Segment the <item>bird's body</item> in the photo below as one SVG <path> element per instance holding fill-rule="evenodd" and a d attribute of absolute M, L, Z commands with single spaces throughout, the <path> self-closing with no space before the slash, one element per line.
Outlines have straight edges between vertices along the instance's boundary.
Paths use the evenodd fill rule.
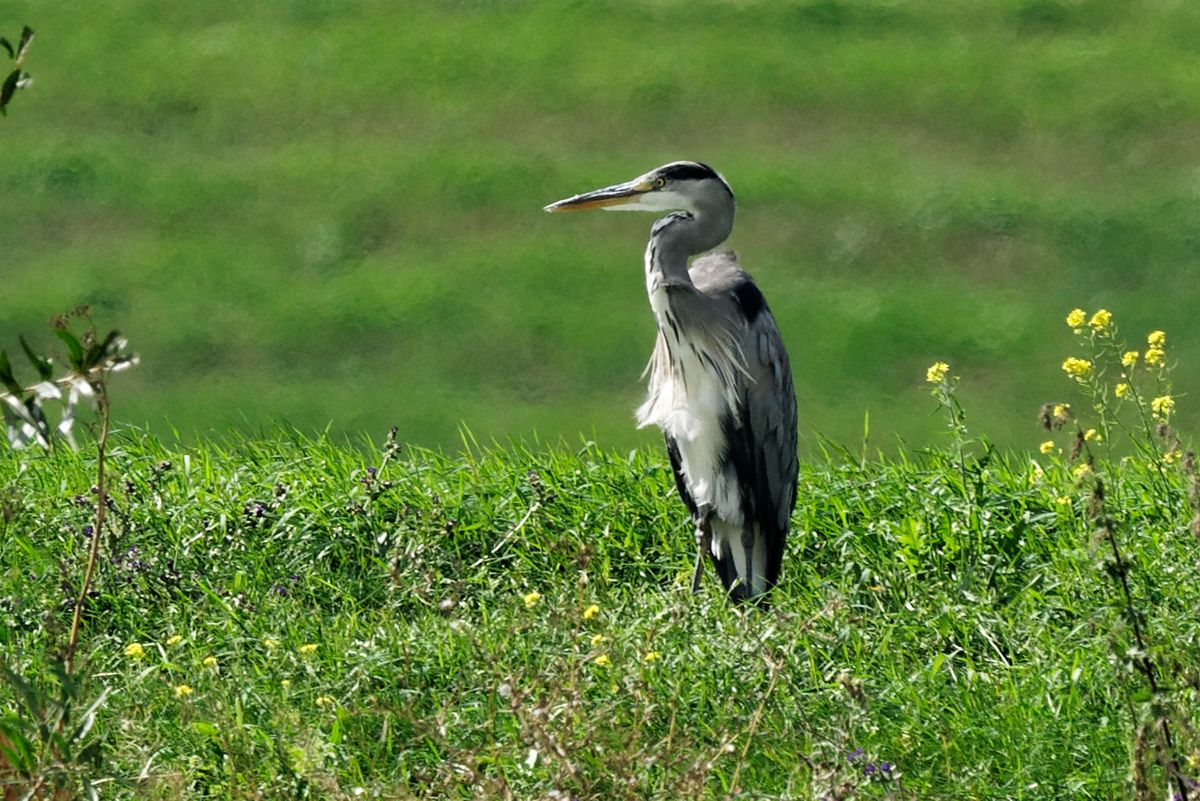
<path fill-rule="evenodd" d="M 648 395 L 636 414 L 640 426 L 656 425 L 663 431 L 678 490 L 693 518 L 699 549 L 692 587 L 697 588 L 706 550 L 729 594 L 736 599 L 761 599 L 778 580 L 789 518 L 796 499 L 796 405 L 789 363 L 778 328 L 762 295 L 731 252 L 713 253 L 688 261 L 722 244 L 732 228 L 735 201 L 727 183 L 709 167 L 695 162 L 674 162 L 629 182 L 551 204 L 548 211 L 593 207 L 662 211 L 677 210 L 654 223 L 645 256 L 646 286 L 659 331 L 650 363 Z"/>

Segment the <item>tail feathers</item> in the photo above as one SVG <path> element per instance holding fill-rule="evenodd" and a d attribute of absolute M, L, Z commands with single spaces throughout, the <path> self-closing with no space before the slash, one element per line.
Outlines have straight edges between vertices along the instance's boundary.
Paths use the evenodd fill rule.
<path fill-rule="evenodd" d="M 711 556 L 717 573 L 731 598 L 736 601 L 756 600 L 761 603 L 774 582 L 774 576 L 769 575 L 767 545 L 761 533 L 755 526 L 752 544 L 748 549 L 743 543 L 743 526 L 730 524 L 714 518 L 711 523 L 713 535 Z"/>

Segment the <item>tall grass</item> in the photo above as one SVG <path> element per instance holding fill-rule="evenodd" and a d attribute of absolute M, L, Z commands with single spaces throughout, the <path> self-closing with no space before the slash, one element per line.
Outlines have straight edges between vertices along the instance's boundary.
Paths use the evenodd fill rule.
<path fill-rule="evenodd" d="M 112 523 L 78 658 L 84 699 L 111 690 L 95 719 L 103 750 L 102 779 L 113 797 L 271 797 L 306 793 L 330 797 L 539 797 L 626 798 L 730 797 L 1111 798 L 1128 793 L 1134 756 L 1156 786 L 1165 784 L 1150 744 L 1135 756 L 1133 732 L 1146 712 L 1186 702 L 1194 695 L 1197 591 L 1190 508 L 1160 496 L 1185 497 L 1187 477 L 1177 463 L 1162 471 L 1142 460 L 1104 464 L 1133 590 L 1167 694 L 1142 695 L 1123 668 L 1126 617 L 1097 561 L 1087 495 L 1063 456 L 1038 461 L 968 450 L 963 477 L 955 451 L 933 450 L 865 460 L 836 452 L 802 466 L 800 496 L 784 576 L 768 614 L 733 609 L 710 580 L 698 597 L 688 593 L 691 538 L 660 454 L 597 448 L 470 449 L 455 457 L 412 448 L 340 445 L 284 429 L 269 439 L 170 445 L 130 429 L 112 439 Z M 62 577 L 75 575 L 86 550 L 93 458 L 64 451 L 0 459 L 4 535 L 0 553 L 0 633 L 10 665 L 30 681 L 44 681 L 71 604 Z M 1197 743 L 1187 727 L 1176 734 L 1185 771 Z"/>

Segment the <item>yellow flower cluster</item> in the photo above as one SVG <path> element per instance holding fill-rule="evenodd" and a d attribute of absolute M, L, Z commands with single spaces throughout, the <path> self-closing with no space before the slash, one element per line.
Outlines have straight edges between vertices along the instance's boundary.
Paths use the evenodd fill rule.
<path fill-rule="evenodd" d="M 183 698 L 193 693 L 194 691 L 192 687 L 186 684 L 181 684 L 174 687 L 174 692 L 176 697 Z"/>
<path fill-rule="evenodd" d="M 219 665 L 218 659 L 214 656 L 209 655 L 202 660 L 202 666 L 210 668 L 215 668 Z"/>
<path fill-rule="evenodd" d="M 1062 369 L 1070 376 L 1079 380 L 1083 379 L 1090 374 L 1092 367 L 1091 361 L 1075 357 L 1069 357 L 1062 363 Z"/>
<path fill-rule="evenodd" d="M 1039 449 L 1042 454 L 1050 454 L 1054 452 L 1055 448 L 1055 444 L 1052 440 L 1048 440 L 1040 443 Z"/>
<path fill-rule="evenodd" d="M 301 654 L 306 656 L 314 654 L 318 650 L 318 645 L 314 643 L 307 643 L 299 646 L 297 650 Z"/>
<path fill-rule="evenodd" d="M 607 639 L 604 635 L 600 634 L 595 634 L 590 640 L 591 645 L 595 647 L 599 645 Z"/>
<path fill-rule="evenodd" d="M 928 383 L 935 384 L 939 384 L 945 379 L 949 372 L 950 368 L 947 363 L 938 361 L 927 368 L 926 379 Z"/>
<path fill-rule="evenodd" d="M 1136 367 L 1139 357 L 1139 353 L 1135 350 L 1125 352 L 1122 356 L 1121 361 L 1122 365 L 1128 369 Z"/>
<path fill-rule="evenodd" d="M 1118 383 L 1115 388 L 1114 391 L 1115 396 L 1119 399 L 1124 399 L 1129 395 L 1130 389 L 1130 385 L 1127 383 Z"/>
<path fill-rule="evenodd" d="M 1088 429 L 1084 434 L 1084 440 L 1089 442 L 1093 441 L 1098 442 L 1102 442 L 1102 435 L 1094 429 Z"/>
<path fill-rule="evenodd" d="M 523 601 L 526 608 L 533 608 L 541 598 L 542 597 L 540 593 L 536 591 L 532 591 L 523 595 Z"/>
<path fill-rule="evenodd" d="M 600 610 L 599 605 L 593 604 L 584 609 L 583 616 L 584 620 L 590 620 L 594 618 L 599 614 Z"/>
<path fill-rule="evenodd" d="M 1061 506 L 1067 506 L 1071 504 L 1071 498 L 1067 496 L 1060 496 L 1056 498 L 1056 503 Z"/>
<path fill-rule="evenodd" d="M 1108 328 L 1111 323 L 1112 316 L 1110 312 L 1104 309 L 1101 309 L 1094 313 L 1088 323 L 1091 328 L 1096 331 L 1102 331 Z"/>
<path fill-rule="evenodd" d="M 1069 313 L 1066 318 L 1066 322 L 1068 326 L 1074 329 L 1078 329 L 1083 326 L 1087 318 L 1086 312 L 1082 309 L 1076 308 Z"/>
<path fill-rule="evenodd" d="M 316 698 L 314 702 L 316 706 L 322 708 L 334 705 L 335 701 L 331 696 L 325 695 L 321 695 Z"/>
<path fill-rule="evenodd" d="M 1145 354 L 1145 363 L 1149 366 L 1159 366 L 1163 364 L 1165 360 L 1164 348 L 1166 339 L 1165 333 L 1161 330 L 1155 330 L 1148 335 L 1147 340 L 1148 348 Z"/>
<path fill-rule="evenodd" d="M 1175 407 L 1175 400 L 1169 395 L 1154 398 L 1151 402 L 1151 410 L 1157 416 L 1163 419 L 1169 418 Z"/>
<path fill-rule="evenodd" d="M 1081 463 L 1073 469 L 1072 474 L 1074 479 L 1079 480 L 1085 477 L 1093 471 L 1090 465 L 1086 463 Z"/>
<path fill-rule="evenodd" d="M 177 634 L 170 636 L 165 642 L 166 647 L 172 647 L 177 645 L 181 643 L 183 639 L 182 635 Z"/>
<path fill-rule="evenodd" d="M 650 651 L 645 653 L 643 657 L 643 661 L 647 663 L 653 662 L 659 660 L 661 657 L 661 652 L 654 651 Z"/>
<path fill-rule="evenodd" d="M 608 666 L 610 663 L 610 659 L 607 654 L 600 654 L 593 659 L 594 663 L 599 666 Z"/>
<path fill-rule="evenodd" d="M 142 659 L 145 655 L 145 649 L 140 643 L 134 642 L 127 645 L 124 650 L 124 654 L 127 658 L 134 659 Z"/>
<path fill-rule="evenodd" d="M 1066 422 L 1069 417 L 1070 409 L 1070 404 L 1066 403 L 1057 403 L 1053 409 L 1053 416 L 1056 422 Z"/>

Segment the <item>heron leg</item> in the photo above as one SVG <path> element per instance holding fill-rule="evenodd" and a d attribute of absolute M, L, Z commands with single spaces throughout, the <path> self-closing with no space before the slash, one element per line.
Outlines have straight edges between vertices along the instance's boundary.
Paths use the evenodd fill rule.
<path fill-rule="evenodd" d="M 697 555 L 691 583 L 691 590 L 693 594 L 698 593 L 702 576 L 706 554 L 711 551 L 712 533 L 710 522 L 711 513 L 706 511 L 696 522 L 696 531 Z"/>
<path fill-rule="evenodd" d="M 746 575 L 743 584 L 743 598 L 749 599 L 753 597 L 754 593 L 754 564 L 753 555 L 755 540 L 755 535 L 753 527 L 747 526 L 743 531 L 741 535 L 741 543 L 745 552 L 746 568 Z"/>

